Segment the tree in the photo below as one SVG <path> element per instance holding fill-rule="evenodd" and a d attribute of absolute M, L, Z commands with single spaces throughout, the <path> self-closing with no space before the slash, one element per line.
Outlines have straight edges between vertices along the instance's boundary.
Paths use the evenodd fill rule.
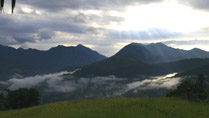
<path fill-rule="evenodd" d="M 203 101 L 208 99 L 209 97 L 209 91 L 208 84 L 204 81 L 204 77 L 203 75 L 199 75 L 198 79 L 194 81 L 192 80 L 187 80 L 182 82 L 175 90 L 171 90 L 166 96 L 168 97 L 172 97 L 172 96 L 176 97 L 180 97 L 184 99 L 195 101 Z"/>
<path fill-rule="evenodd" d="M 11 0 L 12 2 L 11 6 L 12 8 L 12 12 L 13 14 L 14 10 L 16 4 L 16 0 Z M 4 6 L 4 0 L 0 0 L 0 11 L 2 11 Z"/>
<path fill-rule="evenodd" d="M 14 109 L 25 108 L 37 105 L 41 104 L 40 103 L 40 95 L 37 89 L 33 88 L 28 89 L 24 88 L 20 88 L 20 89 L 12 91 L 11 90 L 7 90 L 8 93 L 6 99 L 8 101 L 6 101 L 9 107 L 8 109 Z"/>
<path fill-rule="evenodd" d="M 3 93 L 0 93 L 0 110 L 5 110 L 6 108 L 6 101 L 5 97 Z"/>
<path fill-rule="evenodd" d="M 205 99 L 207 99 L 209 96 L 208 91 L 209 93 L 209 89 L 207 83 L 205 81 L 204 75 L 199 75 L 199 79 L 198 77 L 195 87 L 196 87 L 197 94 L 198 96 L 197 97 L 202 100 Z"/>

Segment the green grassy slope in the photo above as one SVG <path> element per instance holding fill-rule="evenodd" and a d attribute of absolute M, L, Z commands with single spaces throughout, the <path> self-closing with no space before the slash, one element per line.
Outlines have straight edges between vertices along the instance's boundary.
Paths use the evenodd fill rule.
<path fill-rule="evenodd" d="M 201 103 L 194 103 L 174 98 L 162 98 L 142 99 L 114 98 L 112 99 L 106 99 L 86 100 L 82 101 L 64 102 L 53 103 L 51 104 L 25 109 L 10 111 L 4 111 L 0 112 L 0 118 L 209 118 L 209 105 Z"/>

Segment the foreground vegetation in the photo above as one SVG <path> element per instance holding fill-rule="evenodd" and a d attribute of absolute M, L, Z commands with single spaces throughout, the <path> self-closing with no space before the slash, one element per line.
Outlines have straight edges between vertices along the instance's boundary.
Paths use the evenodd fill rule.
<path fill-rule="evenodd" d="M 172 90 L 168 93 L 167 94 L 166 96 L 169 97 L 177 97 L 182 98 L 186 100 L 194 101 L 199 102 L 208 102 L 209 98 L 209 85 L 207 81 L 205 80 L 204 75 L 198 75 L 200 76 L 196 79 L 192 80 L 186 80 L 182 82 L 182 83 L 178 85 L 176 89 Z"/>
<path fill-rule="evenodd" d="M 28 88 L 19 88 L 21 89 L 13 90 L 5 89 L 6 93 L 5 92 L 3 93 L 0 92 L 0 110 L 7 110 L 16 109 L 32 107 L 32 106 L 39 105 L 40 103 L 40 94 L 38 90 L 34 88 L 26 89 Z"/>
<path fill-rule="evenodd" d="M 106 99 L 86 100 L 81 101 L 63 102 L 59 102 L 46 105 L 29 108 L 25 109 L 8 111 L 0 111 L 0 118 L 208 118 L 209 116 L 209 104 L 191 102 L 176 98 L 152 98 L 148 99 L 144 98 L 145 99 L 137 98 L 139 99 L 118 98 L 114 98 L 110 99 Z"/>

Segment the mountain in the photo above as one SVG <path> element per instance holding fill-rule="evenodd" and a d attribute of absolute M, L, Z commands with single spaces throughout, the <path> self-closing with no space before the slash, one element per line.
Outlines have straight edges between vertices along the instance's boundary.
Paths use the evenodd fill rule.
<path fill-rule="evenodd" d="M 82 67 L 81 70 L 80 70 L 75 73 L 74 72 L 74 76 L 81 77 L 88 77 L 105 76 L 109 76 L 113 75 L 117 77 L 124 78 L 132 78 L 144 76 L 158 76 L 165 75 L 170 73 L 174 73 L 176 72 L 181 73 L 194 69 L 204 66 L 209 64 L 209 59 L 197 59 L 199 58 L 191 59 L 187 59 L 174 62 L 167 62 L 155 64 L 151 64 L 143 63 L 136 61 L 119 58 L 109 58 L 111 59 L 106 59 L 106 60 Z"/>
<path fill-rule="evenodd" d="M 154 43 L 147 45 L 140 44 L 136 43 L 132 43 L 128 45 L 127 45 L 116 54 L 112 57 L 127 58 L 128 58 L 132 60 L 137 60 L 146 63 L 154 63 L 167 62 L 171 62 L 185 59 L 198 58 L 209 58 L 209 52 L 204 51 L 196 48 L 188 51 L 179 49 L 174 49 L 176 48 L 169 47 L 164 44 L 160 43 Z"/>
<path fill-rule="evenodd" d="M 209 52 L 204 51 L 199 49 L 193 49 L 189 51 L 172 48 L 160 43 L 146 45 L 134 43 L 132 43 L 126 46 L 113 56 L 105 60 L 89 65 L 83 67 L 73 75 L 82 77 L 83 76 L 87 77 L 96 76 L 107 76 L 114 75 L 118 77 L 126 77 L 131 78 L 140 76 L 145 75 L 147 76 L 152 75 L 161 75 L 176 72 L 180 73 L 204 66 L 208 64 L 209 64 Z"/>
<path fill-rule="evenodd" d="M 106 58 L 106 57 L 84 46 L 79 44 L 78 46 L 74 47 L 72 47 L 58 46 L 46 51 L 42 51 L 34 49 L 28 49 L 26 50 L 21 48 L 17 49 L 10 47 L 4 46 L 0 46 L 0 58 L 1 56 L 0 65 L 0 80 L 4 80 L 10 77 L 16 73 L 19 74 L 27 76 L 31 75 L 47 73 L 53 72 L 57 71 L 66 67 L 77 67 L 103 60 Z"/>

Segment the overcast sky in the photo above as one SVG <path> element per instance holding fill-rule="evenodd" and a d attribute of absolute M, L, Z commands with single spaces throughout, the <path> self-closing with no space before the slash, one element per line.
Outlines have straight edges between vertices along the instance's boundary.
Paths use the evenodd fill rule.
<path fill-rule="evenodd" d="M 176 48 L 189 49 L 197 47 L 209 51 L 209 0 L 17 0 L 17 4 L 15 9 L 15 13 L 11 15 L 11 0 L 7 0 L 2 14 L 0 14 L 0 44 L 12 46 L 18 48 L 18 47 L 27 48 L 34 48 L 42 50 L 46 50 L 57 45 L 74 46 L 81 44 L 93 49 L 106 56 L 111 56 L 124 46 L 131 42 L 146 43 L 162 42 L 168 45 Z"/>

